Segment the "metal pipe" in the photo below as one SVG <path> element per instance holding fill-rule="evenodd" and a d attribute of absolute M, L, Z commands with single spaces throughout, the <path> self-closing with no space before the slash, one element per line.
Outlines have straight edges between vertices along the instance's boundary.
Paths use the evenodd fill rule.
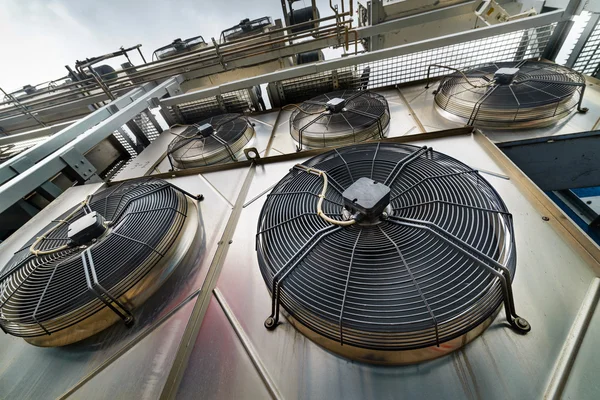
<path fill-rule="evenodd" d="M 349 32 L 352 33 L 354 36 L 354 42 L 355 50 L 354 54 L 357 55 L 358 53 L 358 45 L 359 41 L 358 36 L 358 32 L 354 29 L 353 29 Z"/>
<path fill-rule="evenodd" d="M 43 122 L 41 121 L 32 113 L 18 101 L 15 97 L 11 95 L 6 93 L 1 87 L 0 90 L 7 97 L 11 99 L 22 108 L 23 113 L 30 116 L 31 117 L 42 126 L 44 127 L 48 126 Z"/>
<path fill-rule="evenodd" d="M 125 52 L 136 48 L 144 61 L 146 61 L 140 49 L 141 45 L 138 45 L 131 48 L 112 53 L 93 60 L 87 63 L 77 65 L 76 68 L 83 74 L 82 68 L 96 63 L 103 60 L 121 55 Z M 253 41 L 258 37 L 269 35 L 286 30 L 286 28 L 280 28 L 246 38 L 237 39 L 221 46 L 221 48 L 243 42 L 248 41 Z M 27 105 L 46 103 L 51 100 L 57 100 L 62 98 L 69 97 L 75 93 L 85 93 L 95 88 L 85 89 L 82 88 L 75 91 L 71 91 L 56 97 L 50 96 L 45 98 L 37 103 L 32 103 Z M 64 85 L 59 88 L 53 89 L 52 91 L 59 90 L 63 90 L 70 87 L 75 87 L 85 83 L 98 82 L 94 77 Z M 191 55 L 214 50 L 210 47 L 183 54 L 168 57 L 170 61 L 174 61 L 173 59 L 185 57 L 186 58 Z M 125 76 L 118 78 L 109 84 L 110 85 L 130 80 L 133 77 L 139 77 L 143 73 L 148 73 L 143 76 L 149 75 L 150 71 L 141 71 L 135 76 Z M 329 16 L 315 20 L 293 25 L 293 27 L 298 27 L 310 24 L 330 20 L 338 17 L 336 16 Z M 246 50 L 244 46 L 236 48 L 234 51 L 223 51 L 224 55 L 231 55 Z M 286 37 L 294 37 L 297 39 L 307 37 L 307 34 L 299 35 L 296 33 L 290 33 L 283 36 Z M 269 41 L 262 43 L 263 47 L 282 42 L 282 39 L 277 41 Z M 142 68 L 145 66 L 164 63 L 164 59 L 159 61 L 143 64 Z M 33 98 L 41 95 L 33 93 L 25 98 Z M 257 45 L 246 47 L 252 49 L 257 48 L 262 46 Z M 344 24 L 349 22 L 351 24 L 353 20 L 343 21 Z M 162 66 L 157 66 L 157 71 L 160 71 Z M 333 25 L 318 28 L 321 30 Z M 134 67 L 121 70 L 124 72 Z M 351 14 L 339 14 L 346 16 Z M 102 90 L 107 91 L 99 85 Z M 6 102 L 0 105 L 10 103 Z M 207 57 L 210 59 L 215 57 Z"/>
<path fill-rule="evenodd" d="M 137 45 L 136 45 L 126 49 L 122 48 L 119 51 L 111 53 L 106 54 L 92 59 L 91 60 L 81 64 L 76 64 L 82 69 L 98 63 L 105 60 L 123 55 L 129 51 L 133 50 L 138 49 L 143 45 L 139 44 Z"/>
<path fill-rule="evenodd" d="M 136 49 L 138 50 L 139 54 L 142 59 L 142 60 L 144 63 L 145 65 L 146 61 L 145 57 L 144 57 L 142 52 L 140 48 Z"/>
<path fill-rule="evenodd" d="M 345 28 L 345 51 L 347 52 L 349 48 L 349 30 L 347 26 Z"/>

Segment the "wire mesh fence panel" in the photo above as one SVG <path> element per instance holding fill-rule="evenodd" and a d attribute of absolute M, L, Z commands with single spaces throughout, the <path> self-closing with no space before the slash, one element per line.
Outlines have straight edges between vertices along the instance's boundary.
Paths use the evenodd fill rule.
<path fill-rule="evenodd" d="M 168 109 L 173 118 L 185 124 L 192 124 L 215 115 L 226 113 L 244 113 L 257 110 L 250 94 L 250 89 L 238 90 L 226 93 L 222 95 L 184 103 L 173 106 L 169 106 Z"/>
<path fill-rule="evenodd" d="M 462 69 L 488 63 L 541 58 L 555 27 L 555 23 L 544 26 L 522 30 L 418 52 L 384 59 L 295 78 L 280 81 L 272 84 L 284 104 L 297 103 L 323 93 L 339 89 L 373 89 L 427 79 L 428 65 L 440 64 Z M 432 77 L 446 75 L 448 71 L 432 70 Z"/>
<path fill-rule="evenodd" d="M 590 75 L 597 73 L 600 66 L 600 20 L 596 20 L 596 24 L 582 49 L 573 65 L 573 69 L 579 72 Z"/>

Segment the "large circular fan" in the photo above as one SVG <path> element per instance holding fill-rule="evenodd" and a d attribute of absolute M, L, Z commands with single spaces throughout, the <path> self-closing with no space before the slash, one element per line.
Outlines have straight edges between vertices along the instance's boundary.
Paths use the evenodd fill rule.
<path fill-rule="evenodd" d="M 580 107 L 585 87 L 585 79 L 581 74 L 566 67 L 544 62 L 523 61 L 521 62 L 502 62 L 485 65 L 463 72 L 457 71 L 443 78 L 435 94 L 435 100 L 438 110 L 446 117 L 473 125 L 489 128 L 527 128 L 549 126 L 567 115 L 576 105 L 581 113 L 588 110 Z"/>
<path fill-rule="evenodd" d="M 390 116 L 387 100 L 381 95 L 367 91 L 339 91 L 321 95 L 303 103 L 294 110 L 290 117 L 290 133 L 299 144 L 299 149 L 303 146 L 312 147 L 326 147 L 354 143 L 376 138 L 382 138 L 388 133 Z"/>
<path fill-rule="evenodd" d="M 87 338 L 122 319 L 127 323 L 133 322 L 131 310 L 138 306 L 160 287 L 190 247 L 198 225 L 196 206 L 190 199 L 165 181 L 152 178 L 111 187 L 91 196 L 50 223 L 16 253 L 0 273 L 0 325 L 6 333 L 22 337 L 30 343 L 41 346 L 61 346 Z"/>
<path fill-rule="evenodd" d="M 198 167 L 229 161 L 237 161 L 237 156 L 254 136 L 254 127 L 242 114 L 223 114 L 206 119 L 188 127 L 173 140 L 168 147 L 168 156 L 173 166 L 179 169 Z"/>
<path fill-rule="evenodd" d="M 526 321 L 515 314 L 510 282 L 517 266 L 512 219 L 500 197 L 490 184 L 474 170 L 458 161 L 431 149 L 400 144 L 374 143 L 346 147 L 317 156 L 296 167 L 275 186 L 263 207 L 258 224 L 257 247 L 260 270 L 272 296 L 272 313 L 264 325 L 271 329 L 277 325 L 279 305 L 283 306 L 289 321 L 313 340 L 331 350 L 348 357 L 374 363 L 409 363 L 438 357 L 462 346 L 483 331 L 491 322 L 504 302 L 510 323 L 518 330 L 527 331 L 529 327 Z"/>

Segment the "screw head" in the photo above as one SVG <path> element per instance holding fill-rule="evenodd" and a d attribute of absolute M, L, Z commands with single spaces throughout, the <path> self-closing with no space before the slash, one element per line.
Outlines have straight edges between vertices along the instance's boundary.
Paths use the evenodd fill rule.
<path fill-rule="evenodd" d="M 549 217 L 545 216 L 543 216 L 542 219 L 544 221 L 548 221 L 551 219 Z"/>
<path fill-rule="evenodd" d="M 531 327 L 527 320 L 521 317 L 517 317 L 514 321 L 518 329 L 519 329 L 523 332 L 529 332 L 531 329 Z"/>

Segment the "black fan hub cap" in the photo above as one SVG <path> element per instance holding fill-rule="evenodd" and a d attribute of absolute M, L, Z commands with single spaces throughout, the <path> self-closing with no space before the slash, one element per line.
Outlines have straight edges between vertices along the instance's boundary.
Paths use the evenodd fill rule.
<path fill-rule="evenodd" d="M 326 109 L 329 111 L 333 113 L 338 113 L 343 111 L 346 105 L 346 100 L 341 98 L 336 97 L 326 102 Z"/>
<path fill-rule="evenodd" d="M 349 186 L 342 194 L 344 201 L 344 208 L 350 212 L 358 221 L 373 222 L 378 221 L 383 215 L 390 203 L 390 187 L 366 177 L 361 177 Z"/>

